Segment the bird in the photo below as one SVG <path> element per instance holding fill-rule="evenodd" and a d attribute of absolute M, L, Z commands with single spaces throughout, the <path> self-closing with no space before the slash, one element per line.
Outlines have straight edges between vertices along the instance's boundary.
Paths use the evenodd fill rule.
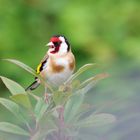
<path fill-rule="evenodd" d="M 43 59 L 41 61 L 37 67 L 36 71 L 37 75 L 40 75 L 43 80 L 45 80 L 53 87 L 58 87 L 64 83 L 73 73 L 75 69 L 75 57 L 73 53 L 72 54 L 71 46 L 66 37 L 62 35 L 54 35 L 50 38 L 50 42 L 45 45 L 49 47 L 49 48 Z M 25 89 L 27 91 L 36 89 L 41 83 L 41 80 L 37 77 L 35 77 L 35 81 Z"/>

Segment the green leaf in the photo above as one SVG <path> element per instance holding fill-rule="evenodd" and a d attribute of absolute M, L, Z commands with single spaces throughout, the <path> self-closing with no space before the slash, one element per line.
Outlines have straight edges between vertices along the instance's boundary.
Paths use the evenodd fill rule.
<path fill-rule="evenodd" d="M 110 75 L 106 73 L 103 73 L 99 74 L 86 80 L 82 83 L 80 84 L 79 88 L 85 87 L 86 86 L 91 83 L 96 83 L 96 82 L 109 76 Z"/>
<path fill-rule="evenodd" d="M 65 103 L 71 95 L 71 93 L 67 92 L 69 93 L 59 92 L 60 91 L 53 93 L 53 97 L 52 95 L 53 99 L 53 100 L 55 104 L 56 105 L 61 105 Z"/>
<path fill-rule="evenodd" d="M 0 122 L 0 130 L 6 132 L 14 134 L 22 135 L 26 136 L 30 136 L 30 134 L 26 131 L 18 126 L 7 122 Z"/>
<path fill-rule="evenodd" d="M 100 80 L 109 76 L 108 74 L 104 73 L 103 74 L 99 74 L 94 77 L 92 77 L 88 79 L 82 83 L 80 85 L 78 88 L 79 90 L 78 91 L 84 94 L 88 92 L 89 90 L 93 88 L 96 83 Z"/>
<path fill-rule="evenodd" d="M 95 114 L 93 112 L 93 114 L 86 118 L 80 121 L 76 124 L 75 125 L 75 126 L 82 127 L 95 127 L 104 125 L 115 122 L 116 121 L 116 117 L 114 115 L 105 113 Z"/>
<path fill-rule="evenodd" d="M 74 121 L 74 119 L 77 114 L 77 113 L 81 106 L 83 102 L 84 98 L 84 94 L 80 93 L 78 93 L 73 95 L 72 95 L 67 102 L 65 106 L 64 113 L 64 118 L 65 122 L 69 122 Z"/>
<path fill-rule="evenodd" d="M 32 107 L 31 103 L 27 94 L 16 94 L 18 95 L 14 95 L 10 97 L 12 100 L 18 104 L 19 104 L 25 107 L 26 108 L 31 109 Z"/>
<path fill-rule="evenodd" d="M 75 79 L 81 74 L 87 70 L 93 67 L 94 66 L 96 65 L 94 64 L 85 64 L 85 65 L 81 67 L 78 71 L 71 76 L 64 84 L 66 84 L 70 83 Z"/>
<path fill-rule="evenodd" d="M 35 105 L 35 110 L 34 110 L 37 122 L 42 118 L 47 109 L 49 105 L 45 103 L 45 101 L 44 100 L 40 98 L 37 102 L 36 107 Z"/>
<path fill-rule="evenodd" d="M 17 115 L 19 113 L 19 106 L 15 103 L 7 99 L 1 98 L 0 99 L 0 104 L 1 104 L 14 114 Z M 17 114 L 15 114 L 16 112 Z"/>
<path fill-rule="evenodd" d="M 19 84 L 12 80 L 8 78 L 1 76 L 0 77 L 4 83 L 11 93 L 13 95 L 15 95 L 21 93 L 25 93 L 26 95 L 25 89 L 19 85 Z"/>
<path fill-rule="evenodd" d="M 20 120 L 20 121 L 25 123 L 25 120 L 21 114 L 20 109 L 18 105 L 12 101 L 8 100 L 9 99 L 0 98 L 0 104 L 1 104 L 6 108 L 12 113 L 14 114 L 16 118 Z"/>
<path fill-rule="evenodd" d="M 37 76 L 36 71 L 32 69 L 32 68 L 25 64 L 17 60 L 13 59 L 4 59 L 2 60 L 8 61 L 17 65 L 25 70 L 35 76 Z"/>

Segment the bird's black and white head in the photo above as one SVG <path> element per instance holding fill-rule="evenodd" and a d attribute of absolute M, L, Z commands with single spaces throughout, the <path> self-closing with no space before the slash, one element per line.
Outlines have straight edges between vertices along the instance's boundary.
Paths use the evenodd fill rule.
<path fill-rule="evenodd" d="M 64 55 L 67 54 L 70 50 L 70 45 L 67 39 L 62 35 L 54 35 L 56 36 L 52 36 L 49 43 L 46 45 L 49 46 L 49 50 L 48 51 L 49 55 L 57 55 L 55 54 L 62 56 L 60 55 Z"/>

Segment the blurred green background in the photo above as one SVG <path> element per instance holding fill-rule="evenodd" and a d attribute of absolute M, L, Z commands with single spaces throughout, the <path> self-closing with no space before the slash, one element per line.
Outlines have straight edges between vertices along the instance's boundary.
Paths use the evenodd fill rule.
<path fill-rule="evenodd" d="M 139 126 L 140 118 L 140 97 L 139 93 L 140 89 L 140 1 L 138 0 L 70 0 L 12 0 L 0 0 L 0 58 L 13 58 L 21 61 L 35 69 L 38 64 L 47 50 L 45 46 L 51 36 L 55 34 L 61 34 L 67 37 L 71 45 L 76 58 L 78 68 L 84 64 L 94 62 L 100 65 L 93 74 L 101 72 L 108 72 L 111 76 L 107 79 L 99 83 L 87 96 L 87 101 L 97 106 L 97 108 L 104 106 L 103 112 L 104 111 L 114 114 L 117 118 L 117 123 L 110 127 L 113 129 L 106 129 L 106 131 L 99 131 L 91 129 L 86 133 L 85 138 L 92 139 L 91 133 L 96 132 L 93 139 L 104 140 L 139 140 L 140 134 L 140 124 Z M 6 62 L 0 61 L 0 75 L 8 77 L 20 83 L 23 87 L 27 87 L 33 80 L 33 76 L 14 65 Z M 8 91 L 0 80 L 0 95 L 5 97 L 10 95 Z M 3 109 L 1 106 L 0 111 L 1 111 L 0 120 L 4 120 L 6 116 L 2 113 Z"/>

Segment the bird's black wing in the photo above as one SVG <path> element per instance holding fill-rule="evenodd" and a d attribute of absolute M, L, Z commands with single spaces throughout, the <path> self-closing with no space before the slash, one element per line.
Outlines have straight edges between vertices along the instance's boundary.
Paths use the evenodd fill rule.
<path fill-rule="evenodd" d="M 37 74 L 41 74 L 40 73 L 44 68 L 45 64 L 46 64 L 48 59 L 48 55 L 45 55 L 45 56 L 41 61 L 36 70 Z M 40 84 L 40 81 L 38 77 L 35 77 L 35 81 L 25 89 L 27 91 L 36 89 Z"/>

